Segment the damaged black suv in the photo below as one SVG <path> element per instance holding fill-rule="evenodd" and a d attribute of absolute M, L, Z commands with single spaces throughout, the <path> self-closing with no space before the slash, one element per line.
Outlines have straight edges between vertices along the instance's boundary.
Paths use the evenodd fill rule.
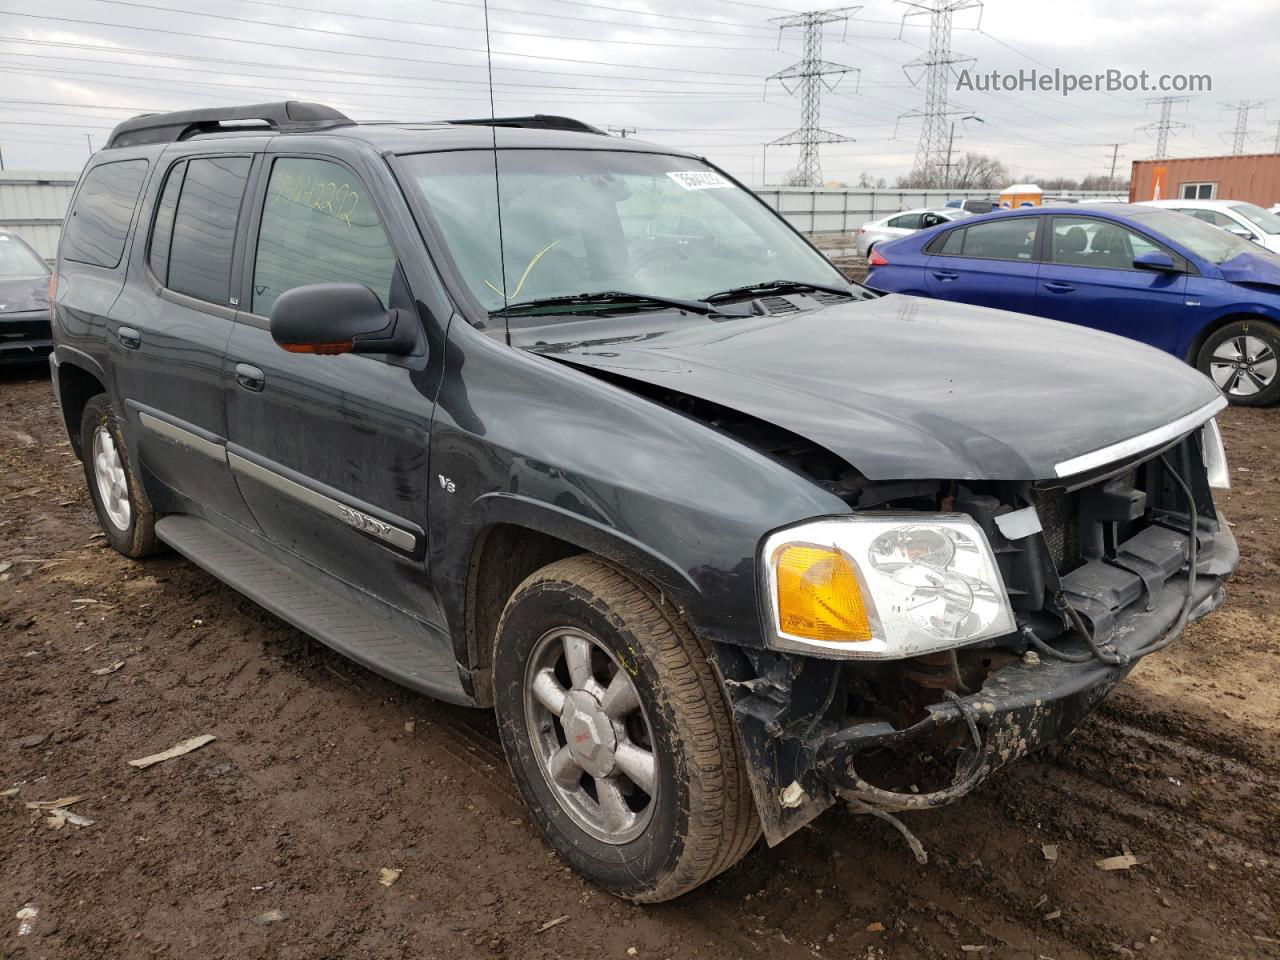
<path fill-rule="evenodd" d="M 534 818 L 567 861 L 613 894 L 645 902 L 674 898 L 732 866 L 763 835 L 774 845 L 840 799 L 884 818 L 958 799 L 1002 765 L 1066 735 L 1135 664 L 1220 603 L 1238 550 L 1210 495 L 1228 476 L 1214 416 L 1226 403 L 1209 379 L 1156 350 L 1104 334 L 983 308 L 872 292 L 853 284 L 750 192 L 702 159 L 553 117 L 362 126 L 323 106 L 294 102 L 140 117 L 120 125 L 80 178 L 55 271 L 53 382 L 107 538 L 131 558 L 169 546 L 324 643 L 418 692 L 496 711 L 504 749 Z"/>

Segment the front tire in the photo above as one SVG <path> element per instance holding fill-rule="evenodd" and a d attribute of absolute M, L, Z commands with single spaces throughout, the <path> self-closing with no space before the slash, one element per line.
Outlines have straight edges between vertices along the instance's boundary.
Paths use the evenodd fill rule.
<path fill-rule="evenodd" d="M 87 402 L 82 417 L 80 446 L 89 491 L 103 531 L 108 541 L 117 551 L 131 558 L 141 558 L 159 551 L 161 546 L 154 533 L 155 514 L 142 492 L 140 484 L 130 460 L 118 419 L 107 394 L 98 394 Z"/>
<path fill-rule="evenodd" d="M 704 649 L 675 610 L 647 584 L 598 558 L 580 555 L 553 563 L 527 578 L 509 599 L 498 628 L 494 667 L 495 703 L 504 750 L 531 814 L 556 850 L 583 875 L 615 895 L 639 902 L 668 901 L 707 881 L 740 860 L 759 837 L 760 829 L 728 702 Z"/>
<path fill-rule="evenodd" d="M 1266 320 L 1246 319 L 1227 324 L 1212 333 L 1203 344 L 1197 356 L 1197 368 L 1215 382 L 1233 404 L 1249 406 L 1267 406 L 1280 399 L 1280 328 Z"/>

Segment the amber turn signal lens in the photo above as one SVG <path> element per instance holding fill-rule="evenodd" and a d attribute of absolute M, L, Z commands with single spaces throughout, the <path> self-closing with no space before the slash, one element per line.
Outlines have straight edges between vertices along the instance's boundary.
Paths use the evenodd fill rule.
<path fill-rule="evenodd" d="M 320 343 L 281 343 L 280 346 L 288 352 L 324 355 L 335 355 L 352 352 L 353 346 L 352 340 L 342 342 Z"/>
<path fill-rule="evenodd" d="M 831 643 L 853 643 L 872 640 L 872 634 L 858 581 L 848 558 L 841 551 L 826 547 L 793 544 L 785 546 L 777 553 L 776 572 L 778 616 L 781 631 L 796 637 Z"/>

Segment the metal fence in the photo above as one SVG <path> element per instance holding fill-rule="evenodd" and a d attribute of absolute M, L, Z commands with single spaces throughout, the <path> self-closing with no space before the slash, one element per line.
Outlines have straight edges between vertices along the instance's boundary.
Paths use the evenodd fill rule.
<path fill-rule="evenodd" d="M 992 197 L 992 190 L 911 190 L 772 187 L 757 190 L 758 195 L 804 234 L 835 234 L 848 233 L 867 221 L 904 209 L 944 205 L 947 200 Z M 32 245 L 39 255 L 50 261 L 55 257 L 58 235 L 77 177 L 76 173 L 37 171 L 0 171 L 0 229 L 16 233 Z M 1114 195 L 1106 192 L 1063 191 L 1054 195 L 1084 199 Z"/>
<path fill-rule="evenodd" d="M 901 210 L 924 207 L 941 207 L 950 199 L 982 199 L 994 197 L 999 191 L 983 190 L 870 189 L 774 187 L 757 189 L 756 193 L 800 231 L 807 234 L 831 234 L 848 233 L 864 223 Z M 1056 191 L 1054 197 L 1085 199 L 1117 196 L 1116 192 Z"/>
<path fill-rule="evenodd" d="M 70 201 L 78 174 L 66 172 L 36 171 L 0 171 L 0 230 L 16 234 L 30 244 L 43 259 L 54 260 L 61 225 Z"/>

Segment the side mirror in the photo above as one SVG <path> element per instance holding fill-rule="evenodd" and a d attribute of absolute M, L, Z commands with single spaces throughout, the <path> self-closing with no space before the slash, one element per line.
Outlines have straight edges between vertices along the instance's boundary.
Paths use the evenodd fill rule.
<path fill-rule="evenodd" d="M 294 288 L 279 296 L 272 309 L 268 325 L 272 337 L 282 348 L 291 352 L 330 355 L 346 353 L 409 354 L 414 350 L 416 343 L 411 317 L 404 311 L 384 308 L 379 299 L 369 288 L 357 283 L 321 283 Z"/>
<path fill-rule="evenodd" d="M 1259 238 L 1247 228 L 1239 224 L 1233 223 L 1222 227 L 1229 233 L 1241 239 L 1258 242 Z"/>
<path fill-rule="evenodd" d="M 1133 265 L 1135 269 L 1165 272 L 1180 272 L 1172 257 L 1163 251 L 1150 251 L 1137 255 L 1133 260 Z"/>

